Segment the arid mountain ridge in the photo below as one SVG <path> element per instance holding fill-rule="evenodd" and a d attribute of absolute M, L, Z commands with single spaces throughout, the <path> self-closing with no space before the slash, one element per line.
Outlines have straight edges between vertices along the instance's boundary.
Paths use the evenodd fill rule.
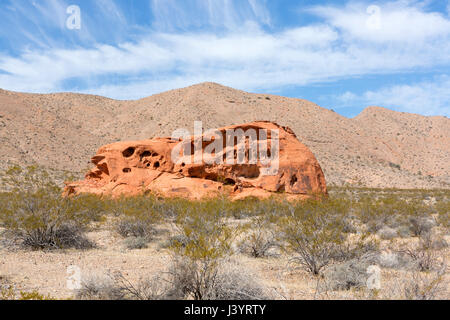
<path fill-rule="evenodd" d="M 272 121 L 292 129 L 302 143 L 309 147 L 319 161 L 329 185 L 346 185 L 385 188 L 450 188 L 450 119 L 443 116 L 424 117 L 420 115 L 393 111 L 379 107 L 368 107 L 352 120 L 306 100 L 263 94 L 248 93 L 213 83 L 202 83 L 185 88 L 173 90 L 134 101 L 119 101 L 98 96 L 71 93 L 41 94 L 16 93 L 0 89 L 0 169 L 13 164 L 25 165 L 36 163 L 53 169 L 79 172 L 88 168 L 90 159 L 102 145 L 118 141 L 147 139 L 158 136 L 170 136 L 175 129 L 185 128 L 193 132 L 194 121 L 202 120 L 204 129 L 214 128 L 260 120 Z"/>

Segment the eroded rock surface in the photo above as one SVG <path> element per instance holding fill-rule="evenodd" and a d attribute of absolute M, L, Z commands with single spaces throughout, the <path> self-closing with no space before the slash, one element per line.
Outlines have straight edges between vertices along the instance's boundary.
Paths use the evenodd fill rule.
<path fill-rule="evenodd" d="M 156 138 L 140 141 L 118 142 L 101 147 L 92 159 L 95 168 L 88 173 L 83 181 L 66 183 L 65 195 L 85 193 L 116 196 L 125 195 L 135 195 L 147 192 L 166 197 L 185 197 L 191 199 L 200 199 L 224 193 L 234 199 L 240 199 L 253 196 L 260 198 L 270 197 L 273 193 L 286 193 L 291 198 L 301 198 L 313 194 L 327 194 L 324 175 L 318 162 L 310 150 L 299 141 L 291 129 L 269 122 L 260 121 L 217 129 L 214 137 L 208 133 L 190 137 L 180 142 L 169 138 Z M 231 136 L 234 142 L 227 145 L 227 132 L 236 132 L 240 129 L 247 133 L 249 129 L 258 132 L 256 140 L 252 140 L 250 135 L 238 140 Z M 220 148 L 211 148 L 215 142 Z M 252 148 L 255 141 L 258 149 Z"/>

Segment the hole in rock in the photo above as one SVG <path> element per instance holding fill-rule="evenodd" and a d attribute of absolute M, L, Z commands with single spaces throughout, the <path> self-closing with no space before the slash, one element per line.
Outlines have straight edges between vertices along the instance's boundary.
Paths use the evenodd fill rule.
<path fill-rule="evenodd" d="M 236 181 L 230 178 L 227 178 L 224 180 L 224 184 L 227 185 L 235 185 L 236 182 L 234 182 Z"/>
<path fill-rule="evenodd" d="M 154 163 L 154 168 L 159 168 L 160 166 L 160 162 L 158 161 Z"/>
<path fill-rule="evenodd" d="M 128 148 L 122 152 L 123 156 L 127 158 L 132 156 L 134 154 L 135 150 L 135 148 L 131 147 L 129 148 Z"/>
<path fill-rule="evenodd" d="M 291 178 L 290 183 L 291 186 L 293 186 L 298 180 L 296 176 L 297 175 L 293 175 Z"/>
<path fill-rule="evenodd" d="M 151 156 L 151 152 L 149 151 L 144 151 L 140 156 L 141 161 L 144 157 L 149 157 Z"/>
<path fill-rule="evenodd" d="M 124 168 L 123 171 L 124 173 L 128 173 L 132 171 L 131 170 L 130 168 Z"/>

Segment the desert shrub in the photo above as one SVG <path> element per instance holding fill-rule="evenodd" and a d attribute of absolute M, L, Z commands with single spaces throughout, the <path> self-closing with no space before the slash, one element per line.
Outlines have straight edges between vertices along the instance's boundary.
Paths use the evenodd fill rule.
<path fill-rule="evenodd" d="M 81 284 L 81 288 L 77 290 L 75 296 L 77 299 L 96 300 L 124 300 L 124 293 L 120 289 L 115 282 L 114 278 L 110 275 L 103 275 L 91 274 L 82 280 Z"/>
<path fill-rule="evenodd" d="M 168 239 L 161 243 L 159 247 L 162 248 L 172 248 L 177 245 L 178 246 L 185 246 L 188 244 L 189 240 L 184 234 L 175 234 L 177 235 L 170 236 Z"/>
<path fill-rule="evenodd" d="M 72 199 L 63 198 L 59 195 L 52 194 L 46 190 L 40 190 L 32 193 L 12 193 L 9 199 L 8 206 L 3 209 L 3 219 L 2 224 L 12 235 L 20 240 L 24 246 L 36 249 L 66 248 L 70 247 L 81 248 L 89 248 L 93 246 L 91 242 L 87 240 L 83 233 L 87 227 L 87 220 L 83 214 L 83 209 L 80 201 Z"/>
<path fill-rule="evenodd" d="M 290 253 L 295 253 L 294 260 L 311 273 L 318 274 L 321 270 L 332 262 L 343 250 L 346 238 L 343 232 L 343 217 L 346 213 L 348 209 L 347 202 L 330 200 L 326 201 L 309 200 L 301 204 L 291 207 L 291 211 L 290 215 L 280 218 L 277 223 L 280 238 L 286 245 L 285 249 Z"/>
<path fill-rule="evenodd" d="M 184 257 L 177 257 L 173 261 L 170 267 L 168 280 L 171 285 L 168 292 L 171 297 L 178 299 L 193 298 L 199 300 L 253 300 L 266 299 L 267 295 L 264 287 L 258 283 L 257 277 L 247 272 L 237 265 L 221 260 L 220 266 L 215 267 L 214 270 L 206 268 L 206 264 L 199 264 L 192 260 Z"/>
<path fill-rule="evenodd" d="M 186 243 L 175 242 L 171 248 L 173 252 L 173 262 L 169 271 L 170 277 L 170 281 L 179 298 L 189 297 L 197 300 L 201 300 L 206 298 L 211 288 L 215 286 L 218 277 L 220 260 L 221 261 L 232 253 L 231 246 L 231 242 L 236 232 L 230 227 L 225 224 L 224 220 L 223 211 L 216 210 L 213 202 L 206 201 L 204 202 L 197 202 L 193 208 L 178 217 L 177 222 L 179 233 L 183 238 L 187 239 Z"/>
<path fill-rule="evenodd" d="M 395 217 L 398 213 L 399 207 L 397 200 L 392 198 L 374 199 L 374 198 L 365 196 L 360 199 L 355 206 L 356 212 L 358 217 L 362 223 L 366 224 L 370 232 L 376 232 L 383 228 L 387 224 L 391 217 Z"/>
<path fill-rule="evenodd" d="M 148 239 L 144 237 L 129 237 L 124 240 L 124 246 L 128 249 L 132 250 L 133 249 L 140 249 L 147 248 L 148 244 Z"/>
<path fill-rule="evenodd" d="M 412 221 L 421 221 L 424 219 L 429 219 L 433 211 L 431 207 L 425 205 L 422 200 L 412 199 L 406 200 L 399 196 L 395 195 L 381 197 L 367 196 L 362 197 L 355 205 L 356 214 L 362 223 L 366 224 L 370 232 L 377 232 L 384 227 L 389 227 L 393 229 L 396 229 L 404 225 L 406 225 L 411 228 Z"/>
<path fill-rule="evenodd" d="M 416 236 L 420 236 L 426 233 L 429 233 L 431 230 L 435 225 L 435 224 L 434 220 L 430 218 L 413 216 L 409 218 L 410 225 L 410 229 L 413 235 Z"/>
<path fill-rule="evenodd" d="M 5 300 L 14 300 L 16 299 L 16 295 L 13 289 L 14 288 L 8 287 L 10 288 L 0 288 L 0 301 Z"/>
<path fill-rule="evenodd" d="M 403 225 L 399 226 L 397 230 L 396 230 L 399 237 L 406 238 L 410 237 L 412 235 L 410 227 L 406 225 Z"/>
<path fill-rule="evenodd" d="M 92 274 L 82 281 L 81 288 L 76 293 L 76 299 L 89 300 L 163 300 L 172 298 L 169 293 L 168 282 L 158 276 L 148 279 L 144 277 L 134 283 L 130 281 L 120 272 L 117 272 L 100 275 L 94 275 Z"/>
<path fill-rule="evenodd" d="M 155 226 L 161 219 L 161 215 L 155 206 L 155 202 L 153 198 L 145 196 L 139 196 L 137 197 L 122 198 L 110 201 L 110 204 L 115 215 L 119 216 L 115 226 L 116 231 L 123 237 L 130 238 L 127 242 L 129 246 L 136 248 L 152 240 L 152 239 L 156 233 Z"/>
<path fill-rule="evenodd" d="M 380 229 L 377 233 L 381 239 L 386 240 L 390 240 L 395 238 L 398 234 L 396 230 L 392 228 L 385 226 L 384 227 Z"/>
<path fill-rule="evenodd" d="M 325 272 L 326 285 L 333 290 L 349 290 L 352 288 L 361 288 L 366 287 L 366 283 L 369 276 L 367 270 L 370 265 L 373 265 L 374 261 L 373 257 L 368 256 L 355 259 L 338 264 L 332 266 L 328 269 Z"/>
<path fill-rule="evenodd" d="M 357 224 L 358 222 L 356 217 L 352 215 L 345 215 L 342 222 L 343 224 L 343 232 L 346 233 L 358 233 L 358 228 Z"/>
<path fill-rule="evenodd" d="M 13 287 L 9 280 L 9 279 L 4 276 L 0 275 L 0 300 L 13 300 L 15 296 L 14 288 Z"/>
<path fill-rule="evenodd" d="M 446 199 L 445 200 L 439 201 L 435 204 L 435 209 L 438 214 L 437 220 L 440 225 L 441 225 L 448 230 L 450 227 L 450 200 Z"/>
<path fill-rule="evenodd" d="M 243 219 L 251 217 L 262 216 L 269 217 L 274 216 L 278 216 L 283 215 L 286 211 L 288 207 L 287 205 L 279 200 L 272 198 L 262 200 L 255 198 L 248 198 L 244 200 L 232 201 L 228 200 L 224 202 L 224 211 L 230 216 L 236 219 Z"/>
<path fill-rule="evenodd" d="M 377 257 L 377 262 L 380 266 L 384 268 L 399 269 L 403 268 L 410 269 L 411 266 L 414 266 L 414 261 L 408 256 L 404 254 L 392 252 L 383 252 Z"/>
<path fill-rule="evenodd" d="M 359 259 L 363 257 L 366 259 L 372 258 L 379 254 L 380 245 L 379 241 L 372 236 L 370 232 L 360 233 L 360 234 L 347 237 L 346 241 L 338 247 L 338 250 L 334 254 L 334 259 L 336 262 L 351 261 L 349 260 Z"/>
<path fill-rule="evenodd" d="M 60 187 L 52 180 L 46 171 L 38 167 L 30 167 L 23 169 L 15 167 L 8 170 L 7 175 L 11 184 L 18 183 L 7 194 L 7 198 L 3 200 L 3 206 L 1 212 L 0 221 L 9 234 L 18 239 L 24 246 L 37 249 L 67 248 L 72 247 L 81 249 L 90 248 L 94 245 L 83 235 L 91 221 L 99 221 L 104 213 L 103 203 L 92 196 L 81 196 L 70 198 L 62 197 Z"/>
<path fill-rule="evenodd" d="M 446 270 L 443 269 L 433 272 L 424 273 L 420 272 L 415 272 L 411 274 L 413 275 L 403 277 L 403 278 L 399 286 L 400 298 L 411 300 L 432 300 L 446 298 L 445 293 L 447 285 L 448 285 L 445 280 L 445 271 Z M 399 298 L 397 295 L 395 298 Z"/>
<path fill-rule="evenodd" d="M 211 287 L 205 297 L 209 300 L 260 300 L 267 299 L 268 297 L 266 290 L 260 283 L 257 276 L 248 272 L 248 271 L 242 269 L 242 266 L 232 262 L 228 262 L 220 265 L 217 279 L 215 285 Z"/>
<path fill-rule="evenodd" d="M 167 281 L 159 276 L 155 276 L 149 279 L 140 279 L 137 283 L 133 283 L 130 281 L 119 272 L 117 272 L 114 276 L 115 285 L 118 291 L 121 292 L 123 298 L 130 300 L 161 300 L 172 299 L 170 289 Z"/>
<path fill-rule="evenodd" d="M 193 298 L 190 296 L 186 295 L 186 291 L 195 286 L 195 270 L 192 269 L 191 261 L 185 257 L 178 257 L 173 260 L 168 272 L 148 279 L 144 277 L 134 282 L 130 282 L 121 272 L 116 272 L 112 274 L 100 275 L 90 275 L 87 279 L 83 279 L 81 289 L 77 290 L 76 295 L 76 299 L 103 300 L 159 300 Z M 242 270 L 240 266 L 233 262 L 227 261 L 222 263 L 218 268 L 214 281 L 206 282 L 208 285 L 203 288 L 202 293 L 202 299 L 207 300 L 232 300 L 267 299 L 266 289 L 262 286 L 254 275 Z"/>
<path fill-rule="evenodd" d="M 440 236 L 437 236 L 432 240 L 431 247 L 434 250 L 441 250 L 445 249 L 449 247 L 449 245 L 446 239 Z"/>
<path fill-rule="evenodd" d="M 243 229 L 246 234 L 245 238 L 241 241 L 240 246 L 241 251 L 250 255 L 256 258 L 262 257 L 266 257 L 271 249 L 277 247 L 278 243 L 276 240 L 276 236 L 272 229 L 271 223 L 263 216 L 258 216 L 249 223 L 244 226 Z"/>
<path fill-rule="evenodd" d="M 42 294 L 37 291 L 25 292 L 27 291 L 20 291 L 19 294 L 18 300 L 57 300 L 49 295 L 46 295 Z"/>
<path fill-rule="evenodd" d="M 430 232 L 426 234 L 422 234 L 419 238 L 419 243 L 414 246 L 410 245 L 402 248 L 399 252 L 406 255 L 411 258 L 414 262 L 416 266 L 419 271 L 431 271 L 436 269 L 443 265 L 444 263 L 439 254 L 433 248 L 433 236 Z"/>
<path fill-rule="evenodd" d="M 388 252 L 383 252 L 379 255 L 378 260 L 379 265 L 385 268 L 394 268 L 398 266 L 399 261 L 398 257 L 399 255 L 394 253 Z"/>
<path fill-rule="evenodd" d="M 26 291 L 20 291 L 18 292 L 11 286 L 7 287 L 0 287 L 0 301 L 3 300 L 57 300 L 50 295 L 46 295 L 42 294 L 35 290 L 30 292 Z"/>

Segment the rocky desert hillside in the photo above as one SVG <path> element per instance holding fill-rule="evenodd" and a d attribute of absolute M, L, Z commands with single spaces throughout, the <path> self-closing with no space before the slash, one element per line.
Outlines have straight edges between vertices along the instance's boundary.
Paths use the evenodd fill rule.
<path fill-rule="evenodd" d="M 203 83 L 186 88 L 173 90 L 134 101 L 119 101 L 97 96 L 68 93 L 50 94 L 34 94 L 18 93 L 0 90 L 0 167 L 5 168 L 11 164 L 27 164 L 36 163 L 54 169 L 78 172 L 88 169 L 90 157 L 104 144 L 124 140 L 144 139 L 156 136 L 169 136 L 176 128 L 188 128 L 192 133 L 194 120 L 202 120 L 205 129 L 261 120 L 270 120 L 293 129 L 299 139 L 310 148 L 323 168 L 328 184 L 389 188 L 450 188 L 450 120 L 446 117 L 426 117 L 414 114 L 394 112 L 380 107 L 370 107 L 351 120 L 306 100 L 282 97 L 273 95 L 248 93 L 213 83 Z"/>

